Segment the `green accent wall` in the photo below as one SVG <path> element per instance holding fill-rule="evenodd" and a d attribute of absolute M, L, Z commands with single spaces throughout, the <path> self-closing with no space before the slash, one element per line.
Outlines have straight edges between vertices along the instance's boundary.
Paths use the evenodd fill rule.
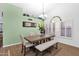
<path fill-rule="evenodd" d="M 30 28 L 26 27 L 22 27 L 22 22 L 27 20 L 29 18 L 33 19 L 34 22 L 35 20 L 38 24 L 39 21 L 38 19 L 31 17 L 29 17 L 23 16 L 23 12 L 21 8 L 15 6 L 10 4 L 4 4 L 3 7 L 3 15 L 4 13 L 3 18 L 3 46 L 5 46 L 18 43 L 20 42 L 20 38 L 19 35 L 22 34 L 23 36 L 27 36 L 31 33 L 40 33 L 38 26 L 37 24 L 37 27 L 36 28 L 28 27 Z"/>

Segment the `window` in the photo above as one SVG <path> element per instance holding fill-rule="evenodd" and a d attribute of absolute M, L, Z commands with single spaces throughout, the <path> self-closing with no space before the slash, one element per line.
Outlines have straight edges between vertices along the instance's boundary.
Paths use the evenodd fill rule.
<path fill-rule="evenodd" d="M 63 22 L 61 22 L 61 36 L 65 36 L 65 26 Z"/>
<path fill-rule="evenodd" d="M 71 37 L 72 33 L 71 28 L 71 26 L 65 26 L 65 25 L 62 21 L 61 23 L 61 36 L 67 37 Z"/>
<path fill-rule="evenodd" d="M 71 37 L 71 27 L 69 25 L 66 29 L 66 37 Z"/>

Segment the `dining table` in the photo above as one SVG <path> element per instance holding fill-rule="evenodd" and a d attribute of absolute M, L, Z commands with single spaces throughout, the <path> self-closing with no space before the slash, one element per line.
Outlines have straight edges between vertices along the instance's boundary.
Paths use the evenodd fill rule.
<path fill-rule="evenodd" d="M 37 55 L 37 53 L 38 53 L 36 48 L 34 47 L 44 43 L 52 41 L 51 37 L 52 38 L 54 39 L 55 35 L 50 34 L 46 34 L 44 35 L 35 35 L 25 36 L 24 39 L 33 44 L 34 44 L 34 46 L 30 48 L 34 53 L 35 51 L 35 55 Z M 46 40 L 47 40 L 47 41 L 46 42 Z M 40 42 L 40 43 L 39 44 L 39 42 Z M 46 51 L 47 53 L 47 50 Z"/>
<path fill-rule="evenodd" d="M 47 39 L 51 39 L 51 37 L 55 37 L 55 35 L 47 34 L 43 35 L 34 35 L 26 36 L 23 38 L 31 43 L 34 43 L 40 41 Z"/>

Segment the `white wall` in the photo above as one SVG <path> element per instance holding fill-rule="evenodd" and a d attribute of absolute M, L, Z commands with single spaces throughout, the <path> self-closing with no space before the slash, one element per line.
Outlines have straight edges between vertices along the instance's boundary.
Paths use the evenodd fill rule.
<path fill-rule="evenodd" d="M 78 26 L 79 22 L 79 4 L 56 4 L 54 9 L 51 9 L 51 12 L 48 13 L 48 17 L 46 21 L 44 22 L 47 23 L 49 25 L 48 21 L 50 21 L 50 19 L 54 16 L 60 16 L 62 20 L 65 24 L 65 26 L 66 26 L 70 25 L 72 28 L 72 37 L 70 38 L 65 37 L 61 37 L 61 36 L 55 38 L 58 39 L 60 42 L 71 45 L 78 47 L 79 47 L 79 24 Z M 49 31 L 49 30 L 48 29 L 48 31 Z"/>

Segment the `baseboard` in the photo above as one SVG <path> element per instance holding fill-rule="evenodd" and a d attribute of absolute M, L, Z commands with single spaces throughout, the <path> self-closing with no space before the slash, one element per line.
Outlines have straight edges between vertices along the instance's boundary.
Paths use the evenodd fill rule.
<path fill-rule="evenodd" d="M 79 41 L 75 41 L 74 39 L 70 38 L 57 37 L 54 38 L 57 39 L 59 43 L 62 43 L 68 45 L 79 48 Z"/>
<path fill-rule="evenodd" d="M 60 43 L 66 44 L 71 46 L 79 48 L 79 45 L 72 44 L 62 41 L 57 41 Z M 22 43 L 20 42 L 18 43 L 12 44 L 3 46 L 3 48 L 15 45 L 18 45 Z"/>
<path fill-rule="evenodd" d="M 22 43 L 20 42 L 18 43 L 16 43 L 8 45 L 3 46 L 3 48 L 15 45 L 18 45 Z"/>
<path fill-rule="evenodd" d="M 72 46 L 74 47 L 79 48 L 79 45 L 67 43 L 65 42 L 59 41 L 59 43 L 61 43 Z"/>

